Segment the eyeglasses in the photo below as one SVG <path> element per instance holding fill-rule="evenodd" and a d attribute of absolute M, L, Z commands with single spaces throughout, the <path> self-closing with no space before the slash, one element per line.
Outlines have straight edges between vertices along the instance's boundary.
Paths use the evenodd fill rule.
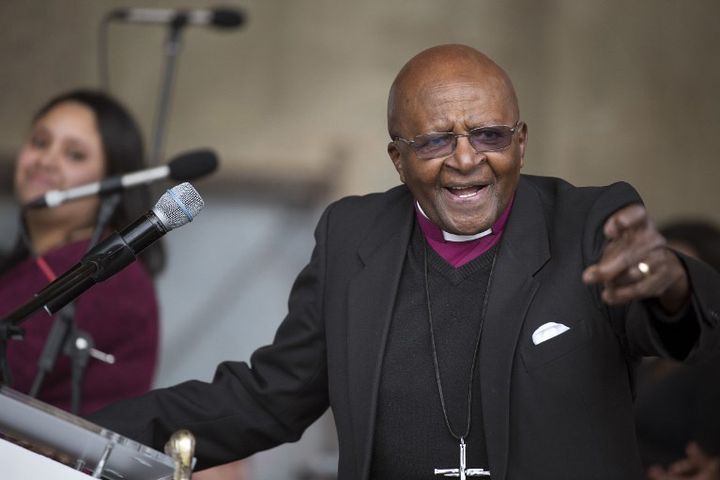
<path fill-rule="evenodd" d="M 457 134 L 449 132 L 421 134 L 410 140 L 399 137 L 395 137 L 392 141 L 402 141 L 412 148 L 418 159 L 432 159 L 451 155 L 456 149 L 458 137 L 467 137 L 470 143 L 476 152 L 486 152 L 497 151 L 507 148 L 511 143 L 514 133 L 519 130 L 524 122 L 518 120 L 513 127 L 503 125 L 479 127 L 472 129 L 467 133 Z"/>

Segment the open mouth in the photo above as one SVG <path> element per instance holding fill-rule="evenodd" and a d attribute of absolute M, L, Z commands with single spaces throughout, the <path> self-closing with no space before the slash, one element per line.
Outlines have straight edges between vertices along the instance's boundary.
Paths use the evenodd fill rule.
<path fill-rule="evenodd" d="M 470 186 L 464 186 L 446 187 L 447 191 L 451 194 L 459 198 L 470 198 L 478 195 L 481 191 L 487 187 L 487 185 L 472 185 Z"/>

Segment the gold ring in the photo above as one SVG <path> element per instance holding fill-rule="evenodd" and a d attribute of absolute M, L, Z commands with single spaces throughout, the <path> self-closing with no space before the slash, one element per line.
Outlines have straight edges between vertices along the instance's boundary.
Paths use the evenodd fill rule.
<path fill-rule="evenodd" d="M 650 268 L 649 266 L 646 262 L 642 261 L 637 264 L 637 268 L 643 275 L 644 276 L 648 276 L 650 273 Z"/>

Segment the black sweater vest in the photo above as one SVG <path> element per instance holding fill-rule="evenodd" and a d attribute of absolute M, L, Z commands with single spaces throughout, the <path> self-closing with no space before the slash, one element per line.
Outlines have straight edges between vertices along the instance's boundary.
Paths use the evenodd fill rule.
<path fill-rule="evenodd" d="M 438 479 L 433 473 L 434 468 L 459 468 L 459 442 L 450 433 L 444 419 L 435 373 L 429 328 L 424 269 L 425 242 L 417 225 L 414 230 L 403 269 L 383 362 L 375 429 L 371 479 Z M 455 435 L 462 435 L 467 427 L 467 404 L 471 365 L 481 319 L 481 312 L 497 246 L 459 268 L 454 268 L 427 245 L 428 281 L 437 354 L 448 419 Z M 482 417 L 480 382 L 476 365 L 473 384 L 471 429 L 467 439 L 467 468 L 488 468 Z"/>

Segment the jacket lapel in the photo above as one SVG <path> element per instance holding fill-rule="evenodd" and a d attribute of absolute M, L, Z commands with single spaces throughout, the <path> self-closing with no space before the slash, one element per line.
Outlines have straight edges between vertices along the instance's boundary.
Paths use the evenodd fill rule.
<path fill-rule="evenodd" d="M 512 371 L 518 339 L 528 308 L 540 284 L 533 276 L 549 260 L 548 234 L 539 193 L 521 177 L 511 214 L 503 236 L 490 289 L 484 328 L 481 341 L 479 364 L 484 424 L 489 459 L 493 480 L 504 480 L 507 470 L 509 442 L 509 413 Z"/>
<path fill-rule="evenodd" d="M 399 282 L 413 225 L 414 213 L 412 195 L 404 188 L 399 191 L 400 197 L 391 199 L 384 213 L 379 216 L 373 227 L 361 244 L 358 253 L 364 267 L 350 283 L 348 295 L 348 370 L 351 380 L 349 384 L 352 421 L 360 451 L 358 456 L 361 460 L 358 478 L 367 479 L 369 475 L 377 401 L 382 361 Z"/>

